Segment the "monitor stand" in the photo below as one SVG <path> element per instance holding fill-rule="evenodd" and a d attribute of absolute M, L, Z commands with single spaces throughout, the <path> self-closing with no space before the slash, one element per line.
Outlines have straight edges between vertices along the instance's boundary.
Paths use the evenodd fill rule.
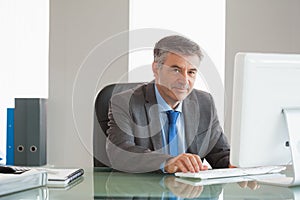
<path fill-rule="evenodd" d="M 289 135 L 289 144 L 291 152 L 293 171 L 293 176 L 278 180 L 264 180 L 261 182 L 274 185 L 291 187 L 289 186 L 299 186 L 300 184 L 300 108 L 298 107 L 296 108 L 285 108 L 284 107 L 283 112 L 287 126 L 288 131 Z M 297 195 L 300 195 L 299 191 Z M 300 200 L 300 196 L 298 197 Z"/>

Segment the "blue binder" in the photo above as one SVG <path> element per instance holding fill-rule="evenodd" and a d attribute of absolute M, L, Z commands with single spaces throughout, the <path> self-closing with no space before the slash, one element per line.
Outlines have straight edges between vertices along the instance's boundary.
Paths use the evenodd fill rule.
<path fill-rule="evenodd" d="M 14 108 L 7 108 L 7 139 L 6 152 L 7 150 L 6 157 L 6 164 L 9 165 L 14 165 Z"/>

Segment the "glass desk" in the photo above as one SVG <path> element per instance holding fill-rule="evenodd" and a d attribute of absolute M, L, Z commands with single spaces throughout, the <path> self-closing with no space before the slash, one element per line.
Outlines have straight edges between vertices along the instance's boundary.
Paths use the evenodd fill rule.
<path fill-rule="evenodd" d="M 268 199 L 272 200 L 277 199 L 289 199 L 300 200 L 300 187 L 287 188 L 268 185 L 259 185 L 254 182 L 249 182 L 235 183 L 218 184 L 201 186 L 197 186 L 197 184 L 189 184 L 178 181 L 175 176 L 169 175 L 149 173 L 145 174 L 131 174 L 113 171 L 108 168 L 84 169 L 86 170 L 83 178 L 66 188 L 38 188 L 0 197 L 0 200 L 33 199 L 40 200 L 44 199 L 55 200 L 83 199 L 87 200 L 98 199 L 153 199 L 216 199 L 224 200 L 251 199 Z"/>

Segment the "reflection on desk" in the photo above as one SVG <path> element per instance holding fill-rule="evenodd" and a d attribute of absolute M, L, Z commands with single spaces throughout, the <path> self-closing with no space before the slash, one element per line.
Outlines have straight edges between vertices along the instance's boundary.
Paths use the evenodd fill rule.
<path fill-rule="evenodd" d="M 172 175 L 156 174 L 151 173 L 143 174 L 132 174 L 112 171 L 111 172 L 94 173 L 94 199 L 130 199 L 134 198 L 143 199 L 160 199 L 176 197 L 181 197 L 180 199 L 186 198 L 209 199 L 222 199 L 226 200 L 239 199 L 289 199 L 300 200 L 300 187 L 296 187 L 290 188 L 274 186 L 261 184 L 261 185 L 255 181 L 246 181 L 235 183 L 229 183 L 198 186 L 176 181 L 176 177 Z"/>
<path fill-rule="evenodd" d="M 182 200 L 185 198 L 234 200 L 249 199 L 261 199 L 268 200 L 289 199 L 300 200 L 300 187 L 288 188 L 261 184 L 256 188 L 254 183 L 248 184 L 252 182 L 234 183 L 207 185 L 200 187 L 190 187 L 195 185 L 179 183 L 175 181 L 175 177 L 171 175 L 157 174 L 133 174 L 118 172 L 114 172 L 107 168 L 102 168 L 94 170 L 93 168 L 85 168 L 85 174 L 83 179 L 70 187 L 62 189 L 46 188 L 46 193 L 42 193 L 43 189 L 39 188 L 9 195 L 1 196 L 0 200 L 21 199 L 33 199 L 66 200 L 85 199 L 83 200 L 104 199 L 130 199 L 134 198 L 141 199 L 157 199 L 161 200 L 165 198 L 174 199 L 171 197 L 180 196 Z"/>
<path fill-rule="evenodd" d="M 222 185 L 197 186 L 193 186 L 188 184 L 182 183 L 175 181 L 175 176 L 171 175 L 157 174 L 152 173 L 142 174 L 133 174 L 118 172 L 110 172 L 108 173 L 98 173 L 94 174 L 94 195 L 95 199 L 112 198 L 127 198 L 156 198 L 163 199 L 161 198 L 179 197 L 183 198 L 214 199 L 218 199 L 222 191 Z"/>
<path fill-rule="evenodd" d="M 11 195 L 7 195 L 0 197 L 0 200 L 36 200 L 48 200 L 49 198 L 49 193 L 48 188 L 44 187 L 38 187 L 40 188 L 36 188 L 19 192 L 10 194 Z"/>
<path fill-rule="evenodd" d="M 226 184 L 228 185 L 224 185 L 224 199 L 236 199 L 234 200 L 241 199 L 254 199 L 275 200 L 283 199 L 296 200 L 300 200 L 300 187 L 293 187 L 287 188 L 289 187 L 283 187 L 268 185 L 260 185 L 258 189 L 254 190 L 247 188 L 242 189 L 237 186 L 238 185 Z"/>

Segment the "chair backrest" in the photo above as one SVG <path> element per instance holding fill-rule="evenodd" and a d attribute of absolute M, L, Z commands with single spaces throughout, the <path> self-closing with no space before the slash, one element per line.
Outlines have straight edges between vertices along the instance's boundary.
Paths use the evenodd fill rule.
<path fill-rule="evenodd" d="M 110 164 L 106 151 L 106 136 L 107 136 L 106 132 L 108 128 L 108 116 L 109 102 L 111 98 L 111 96 L 120 92 L 130 89 L 134 88 L 143 83 L 115 83 L 117 84 L 112 84 L 105 87 L 98 93 L 96 99 L 95 98 L 94 111 L 94 118 L 93 141 L 93 151 L 94 163 L 94 167 L 97 167 L 110 166 Z"/>

